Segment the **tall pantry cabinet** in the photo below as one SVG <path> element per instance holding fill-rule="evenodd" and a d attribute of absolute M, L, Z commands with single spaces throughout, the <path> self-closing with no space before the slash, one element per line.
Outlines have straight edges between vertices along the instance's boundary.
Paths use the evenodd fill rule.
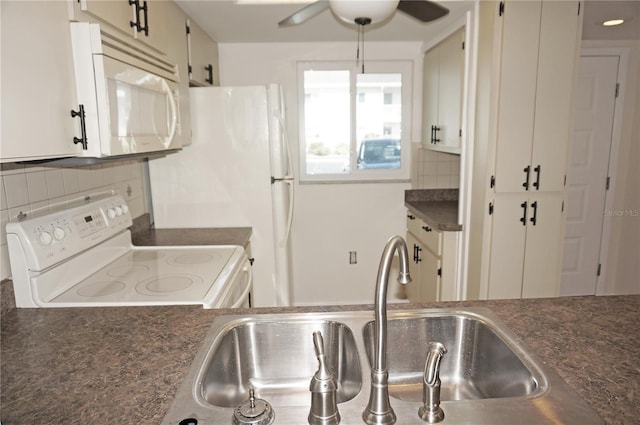
<path fill-rule="evenodd" d="M 517 298 L 557 296 L 560 276 L 564 214 L 564 192 L 567 156 L 572 124 L 572 95 L 581 34 L 582 2 L 557 0 L 517 1 L 494 3 L 494 70 L 500 74 L 492 90 L 492 109 L 489 115 L 489 162 L 486 186 L 488 205 L 484 206 L 490 245 L 485 293 L 487 298 Z"/>

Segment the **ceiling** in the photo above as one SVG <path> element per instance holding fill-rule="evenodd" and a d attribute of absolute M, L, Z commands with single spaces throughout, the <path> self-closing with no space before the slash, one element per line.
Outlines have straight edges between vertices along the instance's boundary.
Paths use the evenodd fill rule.
<path fill-rule="evenodd" d="M 276 23 L 312 2 L 304 0 L 283 0 L 279 3 L 269 0 L 251 0 L 249 4 L 239 4 L 234 0 L 176 0 L 180 7 L 200 25 L 212 38 L 221 43 L 250 42 L 324 42 L 353 41 L 357 39 L 355 25 L 344 23 L 335 18 L 328 9 L 303 24 L 280 29 Z M 583 31 L 583 39 L 614 40 L 640 40 L 640 1 L 634 0 L 619 1 L 609 0 L 587 0 L 585 5 Z M 398 10 L 387 20 L 378 24 L 366 27 L 365 37 L 367 41 L 426 41 L 438 34 L 451 22 L 462 18 L 475 2 L 468 0 L 443 0 L 438 2 L 451 10 L 445 18 L 428 23 L 422 23 Z M 622 26 L 608 28 L 602 27 L 601 22 L 612 17 L 622 17 L 630 19 Z"/>
<path fill-rule="evenodd" d="M 254 4 L 238 4 L 233 0 L 176 0 L 182 9 L 190 16 L 213 38 L 220 43 L 245 42 L 318 42 L 357 41 L 356 25 L 341 22 L 327 9 L 303 24 L 279 29 L 277 23 L 313 1 L 292 0 L 288 3 L 276 4 L 269 2 L 258 4 L 260 0 L 254 0 Z M 448 22 L 463 17 L 465 12 L 473 5 L 474 1 L 439 1 L 451 11 L 447 17 L 428 23 L 423 23 L 397 10 L 388 20 L 366 27 L 365 35 L 366 41 L 424 41 L 441 32 Z"/>

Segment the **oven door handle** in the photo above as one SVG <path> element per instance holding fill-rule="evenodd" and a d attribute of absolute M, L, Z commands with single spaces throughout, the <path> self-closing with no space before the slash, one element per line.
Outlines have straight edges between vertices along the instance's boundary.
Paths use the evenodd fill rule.
<path fill-rule="evenodd" d="M 244 268 L 243 266 L 243 271 L 245 271 L 248 275 L 247 283 L 246 287 L 241 295 L 238 299 L 231 307 L 232 308 L 238 308 L 242 306 L 252 287 L 252 278 L 253 280 L 252 271 L 252 266 L 248 265 L 248 267 L 246 264 Z"/>

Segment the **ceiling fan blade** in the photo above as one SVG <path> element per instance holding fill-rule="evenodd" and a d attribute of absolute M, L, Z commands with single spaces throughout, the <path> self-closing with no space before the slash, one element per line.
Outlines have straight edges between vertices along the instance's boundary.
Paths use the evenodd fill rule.
<path fill-rule="evenodd" d="M 449 13 L 448 9 L 436 3 L 426 0 L 400 0 L 397 9 L 423 22 L 429 22 L 441 18 Z"/>
<path fill-rule="evenodd" d="M 299 24 L 304 22 L 310 19 L 326 9 L 329 9 L 329 0 L 319 0 L 308 5 L 289 16 L 278 23 L 278 27 L 285 27 Z"/>

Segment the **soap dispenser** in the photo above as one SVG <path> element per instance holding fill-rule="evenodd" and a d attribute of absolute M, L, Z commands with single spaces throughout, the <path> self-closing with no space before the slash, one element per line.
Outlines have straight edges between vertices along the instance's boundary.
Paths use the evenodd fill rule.
<path fill-rule="evenodd" d="M 327 367 L 325 354 L 323 337 L 320 331 L 313 332 L 313 340 L 315 351 L 319 364 L 318 369 L 311 380 L 309 388 L 311 392 L 311 407 L 308 419 L 309 424 L 314 425 L 337 425 L 340 421 L 340 415 L 337 406 L 337 383 L 335 377 Z"/>

